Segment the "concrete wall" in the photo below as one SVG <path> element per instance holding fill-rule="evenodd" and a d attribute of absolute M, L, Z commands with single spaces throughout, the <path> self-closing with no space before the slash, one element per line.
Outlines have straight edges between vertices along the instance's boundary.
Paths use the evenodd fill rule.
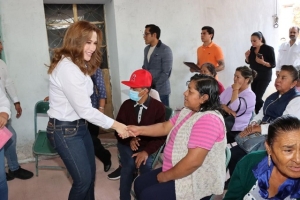
<path fill-rule="evenodd" d="M 39 0 L 25 0 L 27 1 L 15 0 L 8 1 L 0 0 L 0 10 L 3 39 L 3 43 L 5 51 L 6 62 L 8 66 L 8 70 L 11 77 L 14 81 L 23 110 L 22 116 L 18 119 L 15 118 L 16 113 L 12 105 L 12 124 L 16 131 L 18 136 L 18 154 L 20 161 L 31 156 L 32 156 L 31 147 L 34 137 L 33 118 L 33 111 L 35 103 L 48 95 L 48 77 L 46 71 L 47 69 L 44 64 L 49 64 L 49 57 L 47 39 L 45 24 L 45 18 L 43 6 L 43 2 Z"/>
<path fill-rule="evenodd" d="M 172 48 L 174 60 L 171 79 L 172 91 L 170 102 L 173 108 L 183 106 L 183 93 L 186 88 L 186 82 L 192 75 L 182 63 L 184 61 L 191 61 L 196 62 L 196 49 L 201 45 L 200 34 L 202 26 L 209 25 L 215 28 L 215 42 L 222 47 L 225 55 L 226 70 L 219 75 L 220 80 L 226 87 L 233 83 L 232 79 L 235 68 L 244 64 L 244 52 L 250 48 L 250 35 L 255 31 L 259 30 L 263 32 L 268 43 L 274 47 L 278 47 L 277 30 L 273 28 L 272 16 L 275 12 L 275 1 L 263 0 L 248 0 L 238 1 L 227 0 L 221 1 L 213 0 L 209 1 L 201 0 L 179 0 L 175 2 L 171 0 L 147 0 L 136 1 L 112 0 L 105 4 L 106 22 L 109 63 L 113 93 L 113 100 L 116 114 L 122 102 L 128 98 L 128 88 L 121 84 L 120 81 L 129 79 L 131 73 L 142 66 L 143 58 L 144 41 L 142 35 L 146 24 L 155 23 L 162 29 L 161 40 Z M 16 119 L 14 109 L 12 121 L 18 135 L 18 149 L 20 161 L 32 156 L 31 147 L 33 140 L 33 109 L 35 102 L 48 95 L 48 77 L 46 73 L 47 68 L 43 65 L 49 63 L 48 48 L 43 6 L 43 2 L 39 0 L 12 0 L 8 1 L 0 0 L 0 15 L 6 59 L 10 75 L 15 82 L 23 109 L 23 114 L 20 119 Z M 273 83 L 269 88 L 268 92 L 272 91 Z M 43 128 L 47 124 L 40 124 Z"/>
<path fill-rule="evenodd" d="M 273 28 L 273 19 L 272 17 L 275 13 L 275 1 L 271 1 L 265 0 L 259 1 L 259 7 L 253 0 L 235 1 L 226 0 L 224 1 L 207 1 L 203 0 L 177 1 L 176 2 L 169 0 L 162 1 L 158 0 L 146 1 L 129 1 L 115 0 L 109 4 L 114 4 L 116 35 L 118 43 L 116 52 L 118 56 L 119 68 L 119 72 L 114 80 L 114 73 L 112 82 L 114 86 L 120 84 L 119 79 L 124 80 L 129 79 L 131 73 L 142 66 L 143 60 L 143 50 L 145 46 L 142 36 L 144 29 L 144 25 L 152 23 L 157 25 L 162 29 L 161 38 L 162 42 L 170 46 L 173 52 L 174 59 L 173 66 L 173 70 L 171 78 L 172 92 L 170 100 L 171 107 L 175 108 L 183 106 L 183 93 L 186 88 L 186 82 L 192 75 L 188 70 L 186 66 L 181 63 L 184 61 L 191 61 L 196 62 L 196 50 L 202 44 L 200 38 L 201 27 L 205 25 L 211 25 L 215 30 L 215 36 L 214 41 L 222 47 L 225 57 L 226 69 L 218 75 L 220 80 L 226 87 L 233 83 L 233 75 L 236 67 L 247 64 L 244 61 L 244 54 L 250 47 L 250 35 L 254 32 L 260 30 L 265 36 L 268 44 L 275 47 L 278 46 L 277 34 L 278 30 Z M 121 84 L 122 93 L 121 102 L 128 98 L 128 88 Z M 120 100 L 118 98 L 115 102 L 114 107 L 119 107 Z M 273 91 L 273 83 L 271 83 L 269 93 Z M 113 92 L 119 94 L 119 90 Z M 108 28 L 111 23 L 107 23 Z M 110 37 L 110 33 L 108 33 L 108 38 Z"/>

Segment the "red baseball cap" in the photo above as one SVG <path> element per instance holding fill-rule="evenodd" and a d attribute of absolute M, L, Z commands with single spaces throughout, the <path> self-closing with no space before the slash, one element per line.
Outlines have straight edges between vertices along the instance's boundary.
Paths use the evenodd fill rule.
<path fill-rule="evenodd" d="M 135 71 L 134 71 L 131 76 L 129 81 L 121 81 L 123 84 L 133 88 L 151 87 L 152 81 L 152 76 L 150 72 L 146 70 L 142 69 L 140 69 Z"/>

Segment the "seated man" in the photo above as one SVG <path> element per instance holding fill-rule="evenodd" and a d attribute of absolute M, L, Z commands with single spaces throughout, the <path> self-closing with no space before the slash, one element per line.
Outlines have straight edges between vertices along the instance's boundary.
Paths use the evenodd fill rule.
<path fill-rule="evenodd" d="M 127 125 L 149 125 L 165 121 L 165 108 L 163 104 L 149 96 L 152 79 L 151 74 L 146 70 L 140 69 L 133 72 L 129 81 L 122 81 L 122 83 L 130 87 L 130 94 L 129 92 L 130 99 L 126 100 L 121 106 L 118 114 L 116 120 Z M 121 168 L 120 191 L 120 200 L 131 200 L 130 192 L 135 172 L 138 171 L 142 174 L 150 171 L 152 168 L 153 159 L 151 155 L 156 152 L 165 141 L 165 137 L 151 137 L 143 136 L 135 138 L 131 138 L 123 139 L 119 137 L 116 132 L 116 135 L 118 142 L 117 146 L 120 153 L 120 157 L 122 168 Z"/>

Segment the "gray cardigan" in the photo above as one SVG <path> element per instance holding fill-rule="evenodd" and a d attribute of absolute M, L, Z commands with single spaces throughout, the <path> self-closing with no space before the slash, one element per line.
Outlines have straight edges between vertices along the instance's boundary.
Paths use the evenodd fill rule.
<path fill-rule="evenodd" d="M 142 68 L 148 70 L 151 74 L 153 79 L 153 83 L 154 83 L 156 87 L 155 89 L 158 91 L 159 95 L 168 95 L 171 93 L 169 77 L 170 77 L 172 69 L 173 58 L 171 49 L 166 45 L 164 44 L 159 40 L 159 41 L 150 57 L 149 61 L 148 63 L 147 56 L 148 52 L 150 48 L 150 45 L 146 46 L 144 50 L 144 63 Z"/>

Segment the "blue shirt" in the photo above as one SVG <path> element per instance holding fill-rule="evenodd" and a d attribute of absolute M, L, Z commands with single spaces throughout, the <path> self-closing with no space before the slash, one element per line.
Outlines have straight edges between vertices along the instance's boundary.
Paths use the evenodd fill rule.
<path fill-rule="evenodd" d="M 101 99 L 105 99 L 107 97 L 106 94 L 106 90 L 104 80 L 102 74 L 102 72 L 100 68 L 98 68 L 95 73 L 91 77 L 92 80 L 94 85 L 94 91 L 92 95 L 91 94 L 91 99 L 92 105 L 93 107 L 98 109 L 99 107 L 99 100 Z"/>

